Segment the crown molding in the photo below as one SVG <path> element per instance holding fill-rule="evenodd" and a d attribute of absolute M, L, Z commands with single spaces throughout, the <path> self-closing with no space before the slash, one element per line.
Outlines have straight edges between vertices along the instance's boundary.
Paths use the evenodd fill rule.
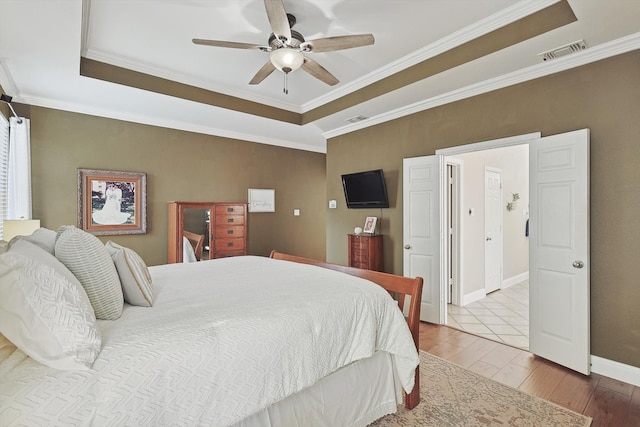
<path fill-rule="evenodd" d="M 365 87 L 419 63 L 443 53 L 530 15 L 557 3 L 562 0 L 522 0 L 513 5 L 506 8 L 457 31 L 380 68 L 352 82 L 345 84 L 338 89 L 302 105 L 302 111 L 307 112 Z"/>
<path fill-rule="evenodd" d="M 2 87 L 5 93 L 12 96 L 17 101 L 18 95 L 16 86 L 12 77 L 6 64 L 6 58 L 0 58 L 0 82 L 4 82 Z"/>
<path fill-rule="evenodd" d="M 113 110 L 93 107 L 84 104 L 68 103 L 59 102 L 54 100 L 26 95 L 22 95 L 21 101 L 34 106 L 48 108 L 106 118 L 125 121 L 154 126 L 191 132 L 238 140 L 289 148 L 321 153 L 326 153 L 326 145 L 324 139 L 321 144 L 315 145 L 297 143 L 287 140 L 241 132 L 232 131 L 211 126 L 203 126 L 184 121 L 159 119 L 152 116 L 142 115 L 128 114 Z"/>
<path fill-rule="evenodd" d="M 488 80 L 474 84 L 400 108 L 372 117 L 365 121 L 351 124 L 322 133 L 326 139 L 331 138 L 362 129 L 399 118 L 415 113 L 471 97 L 560 72 L 635 50 L 640 49 L 640 32 L 638 32 L 615 40 L 592 47 L 580 52 L 557 59 L 538 64 Z"/>

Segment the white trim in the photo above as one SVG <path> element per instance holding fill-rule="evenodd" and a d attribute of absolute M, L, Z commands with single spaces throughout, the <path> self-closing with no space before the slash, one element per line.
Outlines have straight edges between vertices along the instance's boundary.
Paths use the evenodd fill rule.
<path fill-rule="evenodd" d="M 558 2 L 560 0 L 521 0 L 512 5 L 461 29 L 378 69 L 352 82 L 343 85 L 339 88 L 325 95 L 314 99 L 302 105 L 302 111 L 307 112 L 365 87 L 428 59 L 436 56 L 498 29 L 539 11 Z"/>
<path fill-rule="evenodd" d="M 592 355 L 591 356 L 591 369 L 592 373 L 596 373 L 610 378 L 640 387 L 640 368 Z"/>
<path fill-rule="evenodd" d="M 464 275 L 462 267 L 464 263 L 463 251 L 461 250 L 462 244 L 461 237 L 463 234 L 462 208 L 463 202 L 462 196 L 463 192 L 464 174 L 464 160 L 451 156 L 444 156 L 445 170 L 447 166 L 451 165 L 454 174 L 456 203 L 457 207 L 457 211 L 446 215 L 452 215 L 457 226 L 457 232 L 455 238 L 457 258 L 456 264 L 453 268 L 457 280 L 454 284 L 452 294 L 452 303 L 456 305 L 460 305 L 464 294 Z M 445 212 L 447 212 L 449 204 L 445 204 Z"/>
<path fill-rule="evenodd" d="M 328 131 L 321 134 L 327 139 L 348 133 L 433 108 L 464 99 L 560 72 L 635 50 L 640 49 L 640 32 L 638 32 L 570 55 L 524 68 L 498 77 L 474 84 L 412 104 L 371 117 L 368 120 L 348 125 Z"/>
<path fill-rule="evenodd" d="M 462 295 L 462 301 L 461 306 L 464 306 L 473 303 L 473 302 L 481 300 L 486 297 L 486 294 L 484 288 L 478 290 L 465 295 Z"/>
<path fill-rule="evenodd" d="M 216 136 L 295 149 L 326 154 L 326 144 L 322 146 L 311 146 L 308 144 L 298 143 L 288 140 L 265 136 L 227 130 L 209 126 L 204 126 L 177 120 L 171 120 L 159 119 L 152 116 L 130 114 L 115 110 L 92 107 L 82 104 L 71 103 L 48 99 L 22 95 L 20 99 L 28 104 L 47 108 L 56 109 L 107 118 L 128 121 L 143 124 Z"/>
<path fill-rule="evenodd" d="M 519 135 L 496 139 L 484 141 L 435 150 L 435 154 L 439 155 L 448 156 L 485 150 L 524 144 L 532 141 L 541 138 L 541 132 L 535 132 L 531 133 Z"/>
<path fill-rule="evenodd" d="M 511 277 L 502 281 L 501 289 L 505 289 L 521 282 L 529 279 L 529 271 L 524 272 Z"/>

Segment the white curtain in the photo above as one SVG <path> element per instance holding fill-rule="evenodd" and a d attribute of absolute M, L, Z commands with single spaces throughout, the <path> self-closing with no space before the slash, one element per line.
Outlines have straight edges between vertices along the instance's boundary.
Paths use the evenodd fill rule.
<path fill-rule="evenodd" d="M 31 219 L 32 215 L 31 182 L 30 136 L 30 120 L 23 118 L 10 117 L 8 180 L 7 198 L 7 219 Z"/>

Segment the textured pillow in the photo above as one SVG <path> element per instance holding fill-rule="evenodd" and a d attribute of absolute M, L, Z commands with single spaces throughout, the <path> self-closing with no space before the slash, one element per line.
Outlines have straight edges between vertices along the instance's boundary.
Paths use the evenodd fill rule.
<path fill-rule="evenodd" d="M 29 241 L 24 239 L 20 239 L 11 246 L 8 252 L 11 253 L 17 253 L 31 259 L 36 262 L 50 266 L 73 284 L 81 288 L 82 292 L 81 284 L 71 271 L 54 256 L 39 246 L 37 246 Z"/>
<path fill-rule="evenodd" d="M 52 368 L 67 370 L 90 368 L 99 353 L 101 345 L 101 337 L 92 308 L 85 292 L 58 273 L 51 267 L 34 261 L 19 254 L 10 252 L 0 255 L 0 332 L 25 353 L 34 359 Z"/>
<path fill-rule="evenodd" d="M 73 226 L 63 226 L 58 232 L 55 247 L 55 255 L 77 278 L 83 286 L 94 309 L 96 318 L 107 320 L 116 320 L 121 316 L 124 302 L 123 294 L 117 271 L 109 254 L 100 240 L 95 236 Z"/>
<path fill-rule="evenodd" d="M 30 235 L 21 237 L 24 240 L 26 240 L 40 247 L 48 252 L 52 255 L 54 255 L 55 249 L 56 232 L 45 228 L 40 228 L 36 230 Z"/>
<path fill-rule="evenodd" d="M 148 269 L 142 258 L 132 249 L 126 248 L 109 240 L 105 246 L 112 258 L 118 273 L 122 287 L 125 301 L 131 305 L 152 307 L 153 299 L 152 280 Z"/>

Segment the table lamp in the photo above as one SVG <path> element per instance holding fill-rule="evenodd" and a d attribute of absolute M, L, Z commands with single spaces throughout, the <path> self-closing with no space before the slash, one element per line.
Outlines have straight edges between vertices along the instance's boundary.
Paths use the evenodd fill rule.
<path fill-rule="evenodd" d="M 14 237 L 20 235 L 26 236 L 32 234 L 36 230 L 40 228 L 40 219 L 15 219 L 17 220 L 3 219 L 3 240 L 8 242 Z"/>

